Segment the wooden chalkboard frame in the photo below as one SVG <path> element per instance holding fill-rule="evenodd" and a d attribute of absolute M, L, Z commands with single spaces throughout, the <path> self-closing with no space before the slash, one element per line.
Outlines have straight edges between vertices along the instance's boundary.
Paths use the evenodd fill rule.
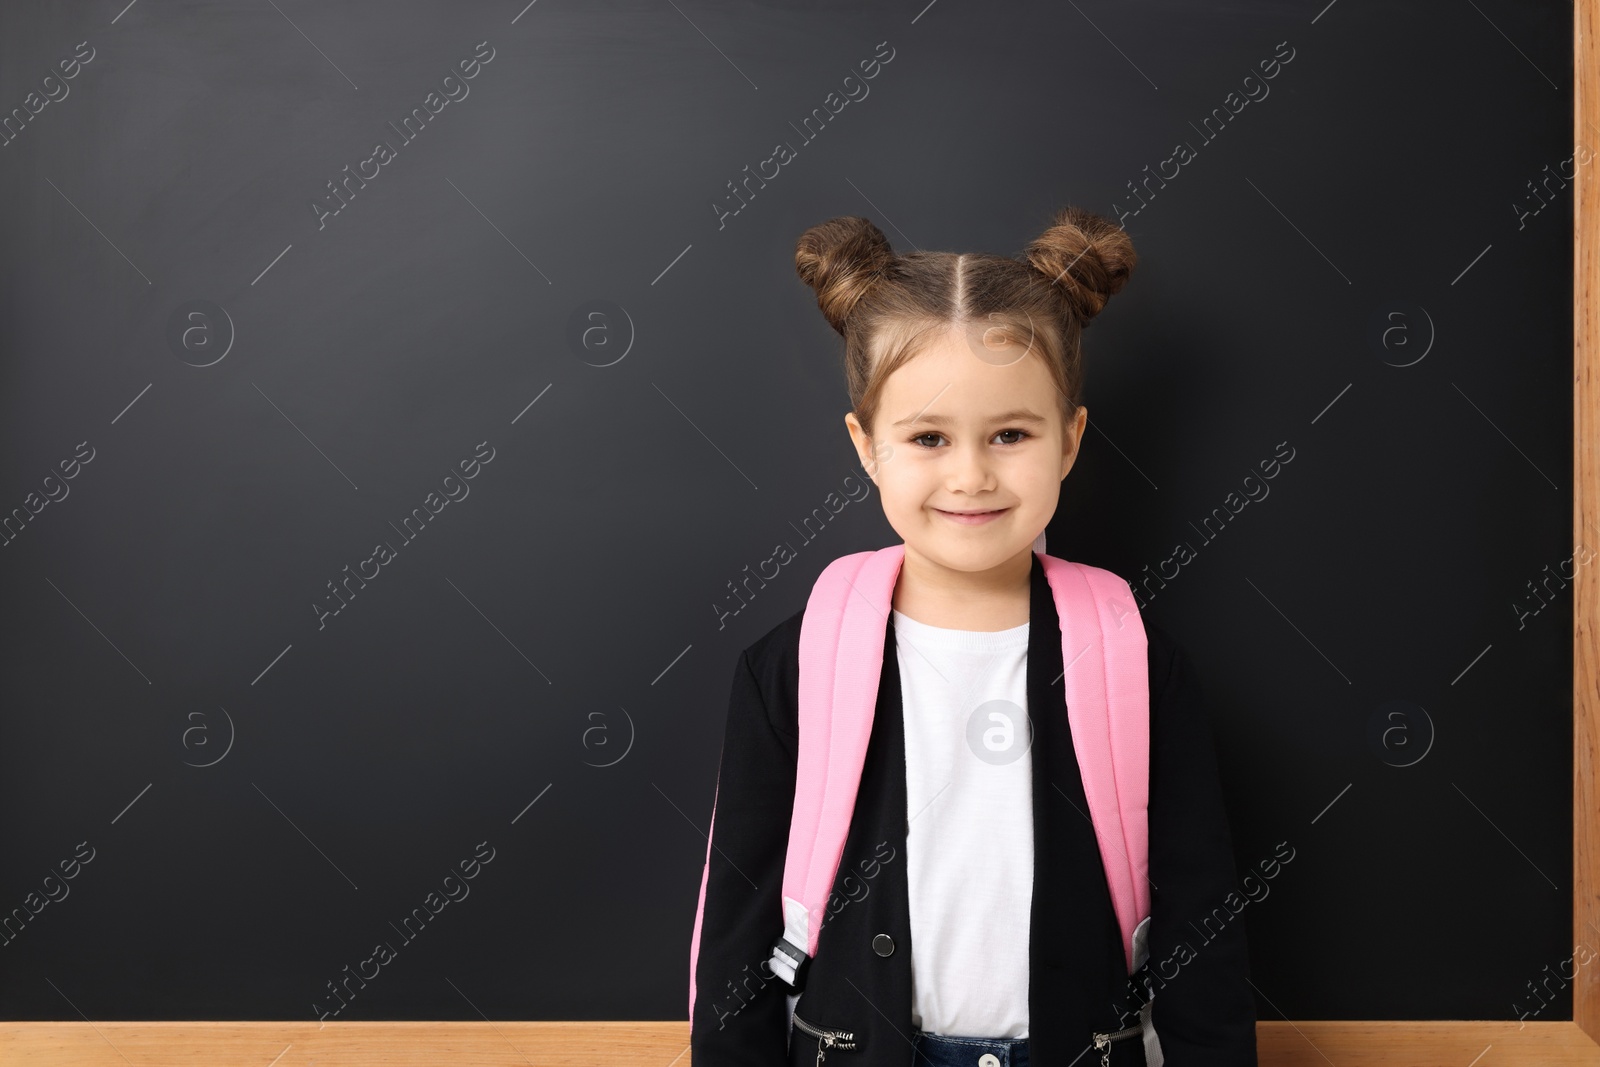
<path fill-rule="evenodd" d="M 596 1063 L 689 1067 L 687 1020 L 602 1022 L 164 1021 L 93 1022 L 86 1020 L 0 1022 L 0 1062 L 50 1067 L 122 1067 L 161 1063 L 336 1063 L 346 1067 L 425 1067 L 452 1062 L 521 1067 L 533 1062 L 588 1067 Z M 1263 1067 L 1376 1067 L 1394 1064 L 1492 1064 L 1496 1067 L 1600 1067 L 1600 961 L 1574 961 L 1572 1020 L 1525 1022 L 1494 1020 L 1352 1021 L 1261 1020 L 1258 1024 L 1259 1059 Z M 1573 946 L 1600 946 L 1600 686 L 1600 566 L 1579 566 L 1574 577 L 1573 772 Z M 1600 266 L 1600 184 L 1591 168 L 1576 166 L 1574 182 L 1574 356 L 1574 545 L 1600 532 Z M 1600 0 L 1576 0 L 1574 7 L 1574 142 L 1586 146 L 1585 131 L 1600 131 L 1600 51 L 1596 45 Z"/>

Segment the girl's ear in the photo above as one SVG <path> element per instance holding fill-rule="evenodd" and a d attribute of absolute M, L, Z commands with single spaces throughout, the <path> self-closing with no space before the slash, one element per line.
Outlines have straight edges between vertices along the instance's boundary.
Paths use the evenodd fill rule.
<path fill-rule="evenodd" d="M 1074 464 L 1082 445 L 1082 441 L 1087 425 L 1087 405 L 1079 405 L 1075 410 L 1073 419 L 1064 426 L 1062 466 L 1061 478 L 1064 480 Z"/>
<path fill-rule="evenodd" d="M 872 442 L 853 412 L 847 412 L 844 420 L 863 470 L 876 486 L 876 477 L 877 463 L 875 462 Z"/>

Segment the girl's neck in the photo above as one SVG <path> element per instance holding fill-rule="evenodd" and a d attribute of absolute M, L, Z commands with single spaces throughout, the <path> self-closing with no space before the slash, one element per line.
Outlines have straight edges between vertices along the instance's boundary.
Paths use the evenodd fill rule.
<path fill-rule="evenodd" d="M 920 623 L 943 628 L 990 632 L 1014 628 L 1030 621 L 1030 581 L 1033 553 L 1031 548 L 987 571 L 969 572 L 949 569 L 915 553 L 908 545 L 892 597 L 892 608 Z"/>

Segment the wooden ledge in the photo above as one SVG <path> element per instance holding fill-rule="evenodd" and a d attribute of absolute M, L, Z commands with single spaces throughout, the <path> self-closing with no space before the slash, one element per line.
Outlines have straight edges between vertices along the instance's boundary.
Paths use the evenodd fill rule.
<path fill-rule="evenodd" d="M 485 1067 L 592 1067 L 596 1064 L 689 1067 L 687 1022 L 385 1022 L 163 1021 L 63 1022 L 0 1022 L 0 1063 L 50 1067 L 213 1067 L 217 1064 L 304 1067 L 313 1063 L 341 1067 L 432 1067 L 457 1063 Z M 1382 1067 L 1432 1065 L 1456 1067 L 1600 1067 L 1600 1047 L 1571 1021 L 1461 1021 L 1263 1021 L 1257 1025 L 1260 1067 Z"/>

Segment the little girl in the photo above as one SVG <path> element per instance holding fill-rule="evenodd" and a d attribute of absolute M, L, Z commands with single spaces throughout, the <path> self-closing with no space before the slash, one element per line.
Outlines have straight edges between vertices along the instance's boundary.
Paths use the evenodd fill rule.
<path fill-rule="evenodd" d="M 832 218 L 800 236 L 795 266 L 845 345 L 850 437 L 902 545 L 849 558 L 852 590 L 876 612 L 884 646 L 875 706 L 833 891 L 808 955 L 806 915 L 785 894 L 800 745 L 803 608 L 746 648 L 734 673 L 691 953 L 690 1022 L 693 1067 L 774 1067 L 835 1061 L 840 1067 L 1134 1067 L 1255 1067 L 1255 1016 L 1244 922 L 1226 903 L 1240 898 L 1206 706 L 1189 662 L 1175 641 L 1134 609 L 1115 626 L 1139 685 L 1118 687 L 1110 721 L 1148 727 L 1148 792 L 1135 817 L 1148 836 L 1109 838 L 1080 762 L 1098 741 L 1073 726 L 1089 713 L 1062 643 L 1084 620 L 1057 612 L 1060 574 L 1081 572 L 1044 552 L 1043 535 L 1085 433 L 1081 332 L 1125 282 L 1136 260 L 1129 236 L 1103 217 L 1066 207 L 1019 258 L 944 252 L 894 253 L 879 228 L 861 217 Z M 1148 901 L 1148 921 L 1128 940 L 1129 893 L 1111 889 L 1107 871 L 1126 861 L 1117 874 Z M 1122 763 L 1115 793 L 1145 797 Z M 842 704 L 856 688 L 833 688 Z"/>

